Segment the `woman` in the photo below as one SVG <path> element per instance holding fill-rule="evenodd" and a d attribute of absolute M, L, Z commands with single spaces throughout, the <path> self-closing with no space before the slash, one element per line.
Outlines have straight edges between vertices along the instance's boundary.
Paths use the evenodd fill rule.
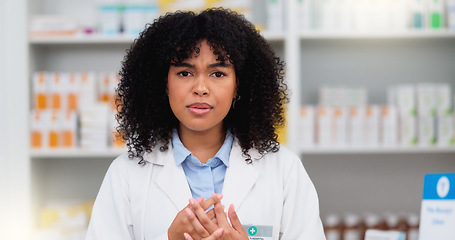
<path fill-rule="evenodd" d="M 187 12 L 178 12 L 161 17 L 146 29 L 134 43 L 124 59 L 118 91 L 118 111 L 119 130 L 128 145 L 128 153 L 120 156 L 111 164 L 96 199 L 86 239 L 305 239 L 316 240 L 325 239 L 320 219 L 317 195 L 313 185 L 297 156 L 277 142 L 276 127 L 282 126 L 284 105 L 287 101 L 286 86 L 283 81 L 283 64 L 275 55 L 272 49 L 248 21 L 242 16 L 226 9 L 210 9 L 198 14 Z"/>

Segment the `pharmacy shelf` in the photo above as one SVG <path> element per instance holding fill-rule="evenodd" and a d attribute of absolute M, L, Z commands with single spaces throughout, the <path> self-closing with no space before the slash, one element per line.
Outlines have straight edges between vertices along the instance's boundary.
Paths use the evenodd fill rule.
<path fill-rule="evenodd" d="M 57 159 L 62 158 L 60 159 L 77 158 L 111 158 L 113 159 L 126 152 L 127 150 L 123 148 L 115 148 L 103 150 L 94 150 L 74 148 L 75 149 L 66 149 L 46 150 L 32 149 L 30 153 L 32 159 Z"/>
<path fill-rule="evenodd" d="M 32 36 L 28 39 L 30 43 L 36 45 L 41 45 L 62 44 L 129 44 L 133 42 L 135 38 L 134 36 L 126 35 L 113 36 L 99 35 L 93 34 L 95 35 L 82 35 L 60 36 Z"/>
<path fill-rule="evenodd" d="M 426 154 L 449 153 L 455 153 L 455 146 L 445 147 L 435 147 L 437 146 L 429 147 L 403 147 L 399 146 L 395 147 L 338 147 L 340 148 L 332 147 L 326 147 L 316 146 L 311 148 L 301 148 L 300 152 L 303 155 L 322 155 L 343 154 L 347 155 L 354 154 Z"/>
<path fill-rule="evenodd" d="M 96 34 L 90 35 L 77 34 L 77 35 L 60 36 L 56 35 L 54 36 L 50 35 L 46 36 L 30 36 L 29 39 L 30 44 L 35 45 L 42 45 L 65 44 L 131 44 L 137 36 L 127 35 L 109 36 Z M 266 31 L 261 33 L 267 41 L 278 42 L 284 41 L 285 37 L 285 34 L 281 32 L 268 32 Z"/>
<path fill-rule="evenodd" d="M 319 31 L 309 31 L 300 33 L 300 39 L 304 40 L 307 39 L 371 39 L 423 39 L 427 38 L 431 39 L 450 38 L 455 38 L 455 31 L 445 30 L 407 30 L 409 31 L 391 32 L 351 32 L 353 31 L 345 32 Z"/>
<path fill-rule="evenodd" d="M 451 147 L 384 147 L 324 147 L 317 146 L 310 148 L 301 148 L 301 155 L 320 155 L 343 154 L 425 154 L 448 153 L 455 153 L 455 146 Z M 31 150 L 31 157 L 34 159 L 44 159 L 67 158 L 114 158 L 126 152 L 127 150 L 123 148 L 116 148 L 104 150 L 95 150 L 79 149 L 74 149 L 41 150 Z"/>

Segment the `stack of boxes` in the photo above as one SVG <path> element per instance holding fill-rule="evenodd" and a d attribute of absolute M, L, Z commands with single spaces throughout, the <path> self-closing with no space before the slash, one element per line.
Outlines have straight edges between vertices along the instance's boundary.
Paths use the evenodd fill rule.
<path fill-rule="evenodd" d="M 285 27 L 285 16 L 286 0 L 266 0 L 264 5 L 256 5 L 253 9 L 253 0 L 96 0 L 93 11 L 87 11 L 83 19 L 77 19 L 77 16 L 57 15 L 38 15 L 31 18 L 31 29 L 32 35 L 73 35 L 79 33 L 90 34 L 94 32 L 107 36 L 125 35 L 136 36 L 145 29 L 146 24 L 151 23 L 161 15 L 179 10 L 184 11 L 188 10 L 197 12 L 210 7 L 221 7 L 229 8 L 244 15 L 255 24 L 260 31 L 265 28 L 271 32 L 282 32 Z M 298 0 L 299 29 L 304 32 L 309 31 L 346 32 L 400 32 L 412 29 L 432 29 L 439 30 L 444 29 L 455 30 L 455 0 Z"/>
<path fill-rule="evenodd" d="M 317 30 L 324 31 L 339 31 L 344 32 L 349 31 L 364 32 L 377 31 L 381 32 L 388 31 L 404 31 L 410 29 L 446 29 L 455 30 L 455 0 L 351 0 L 299 0 L 300 6 L 300 30 L 305 31 Z"/>
<path fill-rule="evenodd" d="M 398 86 L 394 89 L 390 90 L 397 92 L 392 94 L 396 96 L 395 104 L 393 102 L 389 105 L 396 105 L 398 110 L 399 130 L 400 141 L 400 145 L 405 146 L 412 146 L 416 145 L 417 141 L 417 134 L 416 101 L 415 90 L 414 86 L 410 85 L 401 85 L 403 86 Z M 393 97 L 390 98 L 393 99 Z"/>
<path fill-rule="evenodd" d="M 455 145 L 455 123 L 452 108 L 452 92 L 449 84 L 422 83 L 415 85 L 398 85 L 390 88 L 388 97 L 389 101 L 387 105 L 367 105 L 367 95 L 366 90 L 361 88 L 329 87 L 323 87 L 320 92 L 320 103 L 316 106 L 305 105 L 301 107 L 300 130 L 300 144 L 302 148 L 307 149 L 316 146 L 325 148 L 362 147 L 410 147 L 414 146 L 425 147 L 437 146 L 446 147 Z"/>
<path fill-rule="evenodd" d="M 452 107 L 452 94 L 450 85 L 447 84 L 424 83 L 415 85 L 403 85 L 397 86 L 391 90 L 395 96 L 399 111 L 401 144 L 407 146 L 412 146 L 417 144 L 422 147 L 437 146 L 443 147 L 452 146 L 454 143 L 454 123 Z"/>
<path fill-rule="evenodd" d="M 109 35 L 109 36 L 122 34 L 135 36 L 144 30 L 146 24 L 153 22 L 153 20 L 159 17 L 159 10 L 157 0 L 97 0 L 98 18 L 98 32 L 104 35 Z"/>
<path fill-rule="evenodd" d="M 151 23 L 160 16 L 168 12 L 183 11 L 190 11 L 199 12 L 210 7 L 222 7 L 229 8 L 242 14 L 247 18 L 252 20 L 252 6 L 251 1 L 247 0 L 158 0 L 98 0 L 99 29 L 101 34 L 110 35 L 126 34 L 129 35 L 138 35 L 144 29 L 147 23 Z"/>
<path fill-rule="evenodd" d="M 108 148 L 109 146 L 118 147 L 123 145 L 121 141 L 112 137 L 116 125 L 113 117 L 115 113 L 115 88 L 118 82 L 118 78 L 116 74 L 110 73 L 72 73 L 50 72 L 36 72 L 33 77 L 33 107 L 31 117 L 31 147 L 37 149 L 45 149 L 72 148 L 81 147 L 85 149 L 96 149 L 100 150 Z"/>
<path fill-rule="evenodd" d="M 257 29 L 261 30 L 266 29 L 272 32 L 282 32 L 284 28 L 284 16 L 286 0 L 267 0 L 262 4 L 257 4 L 253 9 L 253 0 L 97 0 L 87 7 L 87 11 L 81 16 L 65 14 L 53 14 L 35 15 L 31 17 L 30 28 L 30 35 L 39 37 L 46 36 L 54 36 L 89 35 L 94 33 L 107 36 L 136 36 L 145 29 L 146 25 L 152 23 L 158 18 L 169 12 L 182 11 L 193 11 L 198 12 L 210 7 L 222 7 L 231 9 L 243 15 L 249 20 L 256 25 Z"/>

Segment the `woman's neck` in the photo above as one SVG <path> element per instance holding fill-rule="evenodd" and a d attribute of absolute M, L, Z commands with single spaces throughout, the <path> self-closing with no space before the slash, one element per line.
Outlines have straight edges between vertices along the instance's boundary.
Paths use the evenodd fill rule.
<path fill-rule="evenodd" d="M 202 163 L 206 163 L 209 159 L 214 157 L 219 150 L 223 144 L 225 139 L 226 134 L 226 130 L 222 126 L 205 131 L 193 131 L 187 128 L 180 126 L 179 129 L 179 137 L 184 146 Z"/>

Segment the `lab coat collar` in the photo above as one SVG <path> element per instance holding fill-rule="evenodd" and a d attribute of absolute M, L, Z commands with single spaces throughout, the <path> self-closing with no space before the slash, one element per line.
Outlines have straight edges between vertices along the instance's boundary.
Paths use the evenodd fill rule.
<path fill-rule="evenodd" d="M 144 155 L 144 160 L 156 165 L 164 166 L 156 178 L 156 183 L 158 186 L 168 197 L 174 204 L 179 211 L 188 205 L 189 201 L 188 200 L 192 197 L 191 193 L 185 174 L 181 165 L 176 165 L 173 154 L 173 148 L 170 143 L 168 151 L 156 153 L 160 151 L 159 148 L 155 148 L 153 152 L 147 155 L 147 160 Z"/>
<path fill-rule="evenodd" d="M 249 152 L 253 161 L 251 164 L 246 163 L 245 159 L 242 154 L 242 150 L 237 139 L 235 139 L 231 150 L 229 167 L 227 168 L 222 192 L 224 196 L 222 202 L 230 204 L 234 204 L 236 211 L 241 205 L 241 204 L 253 187 L 259 177 L 259 170 L 255 168 L 256 161 L 262 156 L 254 149 L 250 149 Z M 174 159 L 172 146 L 169 144 L 169 149 L 163 153 L 156 147 L 152 153 L 144 153 L 144 160 L 153 164 L 164 166 L 156 180 L 157 185 L 162 189 L 179 210 L 181 210 L 188 205 L 188 199 L 192 197 L 185 174 L 181 165 L 177 166 Z"/>

